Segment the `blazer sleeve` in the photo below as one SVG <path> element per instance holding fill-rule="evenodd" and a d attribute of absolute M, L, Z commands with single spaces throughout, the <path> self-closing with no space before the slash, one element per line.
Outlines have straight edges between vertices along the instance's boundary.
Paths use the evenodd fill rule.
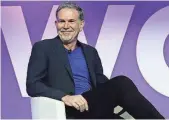
<path fill-rule="evenodd" d="M 99 56 L 97 50 L 95 50 L 95 70 L 96 78 L 96 82 L 97 84 L 104 83 L 109 80 L 103 73 L 103 69 L 100 57 Z"/>
<path fill-rule="evenodd" d="M 34 97 L 42 96 L 52 98 L 54 99 L 61 100 L 62 97 L 66 95 L 64 92 L 50 87 L 45 84 L 44 83 L 44 78 L 45 80 L 47 75 L 48 61 L 47 63 L 48 59 L 46 54 L 45 56 L 45 54 L 42 44 L 39 43 L 41 42 L 38 42 L 34 44 L 32 50 L 28 65 L 27 75 L 26 86 L 27 92 L 29 96 Z"/>

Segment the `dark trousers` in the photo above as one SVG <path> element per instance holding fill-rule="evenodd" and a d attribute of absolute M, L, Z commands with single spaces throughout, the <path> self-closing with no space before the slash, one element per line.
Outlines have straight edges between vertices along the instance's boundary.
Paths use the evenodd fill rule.
<path fill-rule="evenodd" d="M 114 78 L 113 78 L 107 82 L 100 85 L 96 88 L 86 92 L 81 95 L 87 100 L 89 107 L 89 111 L 81 112 L 72 107 L 68 107 L 66 106 L 67 115 L 69 116 L 73 116 L 74 118 L 83 119 L 81 118 L 88 119 L 116 119 L 121 117 L 117 117 L 113 112 L 114 108 L 119 105 L 124 109 L 131 115 L 136 119 L 164 119 L 164 118 L 155 108 L 138 90 L 132 81 L 128 78 L 124 76 L 119 76 Z"/>

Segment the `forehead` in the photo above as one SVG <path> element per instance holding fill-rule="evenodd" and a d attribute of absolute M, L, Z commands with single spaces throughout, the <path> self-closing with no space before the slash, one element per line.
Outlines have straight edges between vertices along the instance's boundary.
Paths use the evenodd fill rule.
<path fill-rule="evenodd" d="M 65 8 L 61 9 L 58 13 L 58 19 L 78 19 L 79 18 L 79 14 L 77 10 L 75 9 L 68 8 Z"/>

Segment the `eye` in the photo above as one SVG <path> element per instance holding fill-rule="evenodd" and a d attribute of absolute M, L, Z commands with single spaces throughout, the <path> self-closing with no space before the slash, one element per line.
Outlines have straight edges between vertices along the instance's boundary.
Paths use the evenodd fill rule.
<path fill-rule="evenodd" d="M 64 23 L 66 21 L 62 20 L 57 21 L 60 23 Z"/>
<path fill-rule="evenodd" d="M 71 20 L 68 22 L 73 23 L 75 22 L 75 20 Z"/>

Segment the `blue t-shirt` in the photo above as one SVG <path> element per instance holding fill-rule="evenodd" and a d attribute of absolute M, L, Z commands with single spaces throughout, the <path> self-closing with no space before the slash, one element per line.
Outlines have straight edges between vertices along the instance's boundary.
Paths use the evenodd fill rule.
<path fill-rule="evenodd" d="M 77 95 L 87 91 L 90 90 L 91 86 L 90 80 L 89 73 L 85 58 L 83 53 L 81 47 L 78 47 L 69 53 L 67 49 L 68 55 L 68 57 L 72 71 L 74 81 L 75 85 L 75 94 Z"/>

